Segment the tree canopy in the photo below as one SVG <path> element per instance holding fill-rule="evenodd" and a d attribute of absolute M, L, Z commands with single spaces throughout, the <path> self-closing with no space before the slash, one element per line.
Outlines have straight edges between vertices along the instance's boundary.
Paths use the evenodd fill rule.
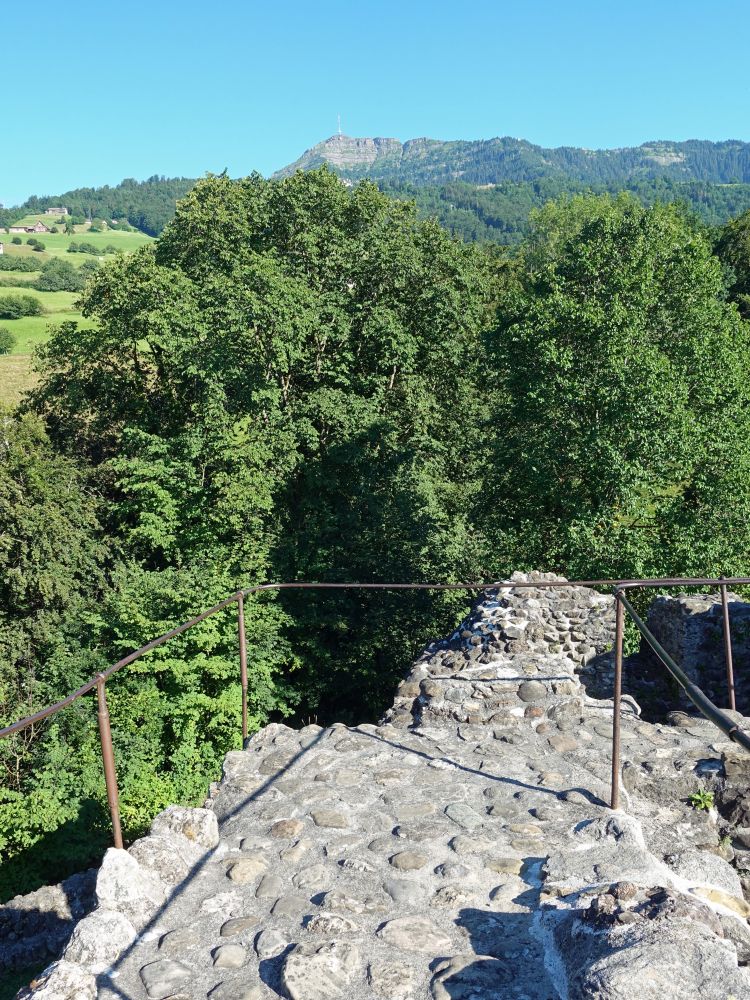
<path fill-rule="evenodd" d="M 0 466 L 0 514 L 13 586 L 0 591 L 0 643 L 6 643 L 5 719 L 75 687 L 76 681 L 244 586 L 271 580 L 394 582 L 498 579 L 519 568 L 545 568 L 575 577 L 747 571 L 750 457 L 748 329 L 729 293 L 740 264 L 715 256 L 709 232 L 686 208 L 612 196 L 564 198 L 540 210 L 517 253 L 467 245 L 368 182 L 349 188 L 324 168 L 278 181 L 209 177 L 195 184 L 158 241 L 128 257 L 119 254 L 92 273 L 81 295 L 86 327 L 63 323 L 38 353 L 39 383 L 27 400 L 25 416 L 8 417 L 5 479 Z M 251 726 L 280 718 L 357 721 L 377 718 L 413 652 L 458 621 L 467 601 L 461 594 L 332 592 L 267 593 L 247 601 Z M 169 801 L 197 802 L 226 749 L 240 745 L 236 618 L 229 612 L 208 620 L 118 675 L 109 685 L 126 835 L 136 834 Z M 89 825 L 102 830 L 106 799 L 96 759 L 95 715 L 80 705 L 7 752 L 14 783 L 0 803 L 0 846 L 9 885 L 29 885 L 88 856 L 78 835 Z M 67 784 L 52 780 L 63 759 Z"/>

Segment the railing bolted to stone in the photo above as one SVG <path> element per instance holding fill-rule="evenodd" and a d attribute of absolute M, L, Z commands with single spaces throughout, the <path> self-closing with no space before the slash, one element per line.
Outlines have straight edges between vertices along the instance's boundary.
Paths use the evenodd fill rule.
<path fill-rule="evenodd" d="M 638 580 L 583 580 L 494 581 L 489 583 L 268 583 L 245 588 L 124 657 L 57 703 L 1 729 L 0 738 L 8 737 L 60 711 L 96 688 L 97 712 L 103 767 L 115 847 L 123 848 L 115 758 L 106 695 L 106 682 L 110 676 L 142 656 L 211 616 L 236 604 L 242 702 L 241 730 L 243 741 L 248 738 L 248 676 L 244 604 L 246 596 L 263 591 L 294 589 L 340 590 L 353 589 L 378 590 L 433 590 L 479 592 L 504 589 L 549 589 L 561 587 L 612 587 L 615 601 L 615 628 L 611 799 L 610 808 L 619 809 L 620 765 L 620 711 L 621 707 L 625 611 L 656 655 L 701 713 L 731 739 L 750 752 L 750 738 L 695 685 L 662 647 L 641 619 L 626 596 L 626 591 L 637 588 L 667 588 L 693 586 L 709 586 L 718 588 L 721 594 L 729 708 L 735 710 L 735 692 L 727 585 L 750 585 L 750 577 L 639 579 Z"/>

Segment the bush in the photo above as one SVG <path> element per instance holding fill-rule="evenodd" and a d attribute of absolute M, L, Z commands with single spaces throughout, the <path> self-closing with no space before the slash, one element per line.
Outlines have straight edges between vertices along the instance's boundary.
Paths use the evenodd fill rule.
<path fill-rule="evenodd" d="M 22 240 L 20 236 L 14 236 L 11 241 L 12 243 L 16 245 L 20 245 L 22 244 Z"/>
<path fill-rule="evenodd" d="M 39 265 L 37 261 L 27 256 L 4 254 L 0 256 L 0 271 L 30 272 L 38 270 Z"/>
<path fill-rule="evenodd" d="M 69 262 L 63 259 L 53 257 L 43 266 L 41 274 L 32 287 L 40 291 L 81 291 L 85 284 L 87 275 L 76 268 Z"/>
<path fill-rule="evenodd" d="M 38 240 L 34 237 L 29 237 L 26 241 L 27 244 L 33 247 L 34 246 L 38 243 Z"/>
<path fill-rule="evenodd" d="M 54 224 L 51 228 L 50 232 L 53 233 L 58 233 L 59 231 L 58 227 L 55 225 Z"/>
<path fill-rule="evenodd" d="M 35 245 L 33 247 L 34 252 L 43 252 L 46 248 L 45 244 L 40 241 L 36 241 Z"/>
<path fill-rule="evenodd" d="M 67 252 L 72 253 L 85 253 L 97 256 L 106 251 L 102 251 L 93 244 L 85 241 L 81 242 L 71 241 L 71 242 L 67 249 Z"/>
<path fill-rule="evenodd" d="M 16 343 L 16 338 L 9 328 L 5 327 L 0 327 L 0 355 L 9 354 L 15 345 Z"/>
<path fill-rule="evenodd" d="M 36 316 L 43 315 L 44 310 L 39 299 L 31 295 L 20 294 L 14 295 L 0 296 L 0 319 L 15 319 L 27 316 Z"/>

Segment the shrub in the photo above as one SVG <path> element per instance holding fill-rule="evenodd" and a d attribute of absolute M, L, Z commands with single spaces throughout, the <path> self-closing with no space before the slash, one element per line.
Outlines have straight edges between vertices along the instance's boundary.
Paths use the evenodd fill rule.
<path fill-rule="evenodd" d="M 5 327 L 0 327 L 0 355 L 9 354 L 15 345 L 16 343 L 16 338 L 9 328 Z"/>
<path fill-rule="evenodd" d="M 11 241 L 13 244 L 20 245 L 22 244 L 22 240 L 20 236 L 14 236 Z"/>
<path fill-rule="evenodd" d="M 30 272 L 38 270 L 38 261 L 26 256 L 4 254 L 0 256 L 0 271 Z"/>
<path fill-rule="evenodd" d="M 28 237 L 26 241 L 27 245 L 33 246 L 37 244 L 38 240 L 34 237 Z"/>
<path fill-rule="evenodd" d="M 106 251 L 100 251 L 100 249 L 91 243 L 83 241 L 81 243 L 72 240 L 66 252 L 73 253 L 85 253 L 97 256 Z"/>
<path fill-rule="evenodd" d="M 36 242 L 33 248 L 34 252 L 43 252 L 46 248 L 45 244 L 40 241 L 36 241 Z"/>
<path fill-rule="evenodd" d="M 34 283 L 33 287 L 41 291 L 81 291 L 85 284 L 87 275 L 82 273 L 69 262 L 63 259 L 53 257 L 43 266 L 41 275 Z"/>
<path fill-rule="evenodd" d="M 14 295 L 0 296 L 0 319 L 14 319 L 29 316 L 37 316 L 42 315 L 44 311 L 41 303 L 39 299 L 31 295 L 20 294 Z"/>

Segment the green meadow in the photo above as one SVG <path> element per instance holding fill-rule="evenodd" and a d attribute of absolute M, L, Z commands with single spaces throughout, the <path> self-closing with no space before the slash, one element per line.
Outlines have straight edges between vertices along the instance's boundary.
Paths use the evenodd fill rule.
<path fill-rule="evenodd" d="M 0 404 L 16 405 L 36 379 L 31 367 L 33 350 L 49 338 L 51 328 L 66 321 L 75 321 L 82 325 L 86 323 L 76 305 L 78 293 L 61 291 L 47 292 L 28 287 L 39 277 L 39 272 L 0 271 L 0 295 L 31 294 L 41 301 L 45 314 L 10 320 L 0 319 L 0 325 L 9 329 L 17 339 L 10 355 L 0 355 Z M 87 242 L 103 250 L 110 245 L 125 253 L 131 253 L 153 240 L 143 233 L 109 230 L 99 233 L 90 233 L 86 227 L 76 227 L 76 233 L 7 234 L 0 229 L 0 238 L 6 255 L 33 255 L 40 267 L 53 256 L 62 256 L 76 266 L 95 259 L 106 261 L 106 255 L 99 258 L 87 253 L 69 253 L 67 249 L 71 242 Z M 48 225 L 56 224 L 56 217 L 30 216 L 19 221 L 19 225 L 32 225 L 39 218 Z M 45 245 L 44 252 L 35 251 L 26 241 L 31 235 Z M 23 242 L 17 245 L 10 241 L 18 234 Z"/>
<path fill-rule="evenodd" d="M 10 248 L 23 252 L 34 252 L 26 242 L 29 237 L 36 238 L 45 245 L 45 254 L 52 255 L 66 254 L 67 258 L 74 262 L 79 258 L 80 262 L 92 256 L 87 254 L 68 254 L 68 248 L 71 242 L 84 242 L 92 244 L 103 251 L 109 244 L 124 252 L 132 252 L 152 241 L 151 237 L 139 232 L 125 232 L 117 230 L 107 230 L 103 232 L 90 232 L 87 226 L 76 226 L 75 234 L 57 233 L 22 234 L 9 234 L 0 232 L 0 241 L 8 245 L 14 236 L 19 236 L 23 242 L 21 246 L 10 244 Z M 46 226 L 59 225 L 56 218 L 36 215 L 23 218 L 16 224 L 32 226 L 36 221 L 42 221 Z"/>

